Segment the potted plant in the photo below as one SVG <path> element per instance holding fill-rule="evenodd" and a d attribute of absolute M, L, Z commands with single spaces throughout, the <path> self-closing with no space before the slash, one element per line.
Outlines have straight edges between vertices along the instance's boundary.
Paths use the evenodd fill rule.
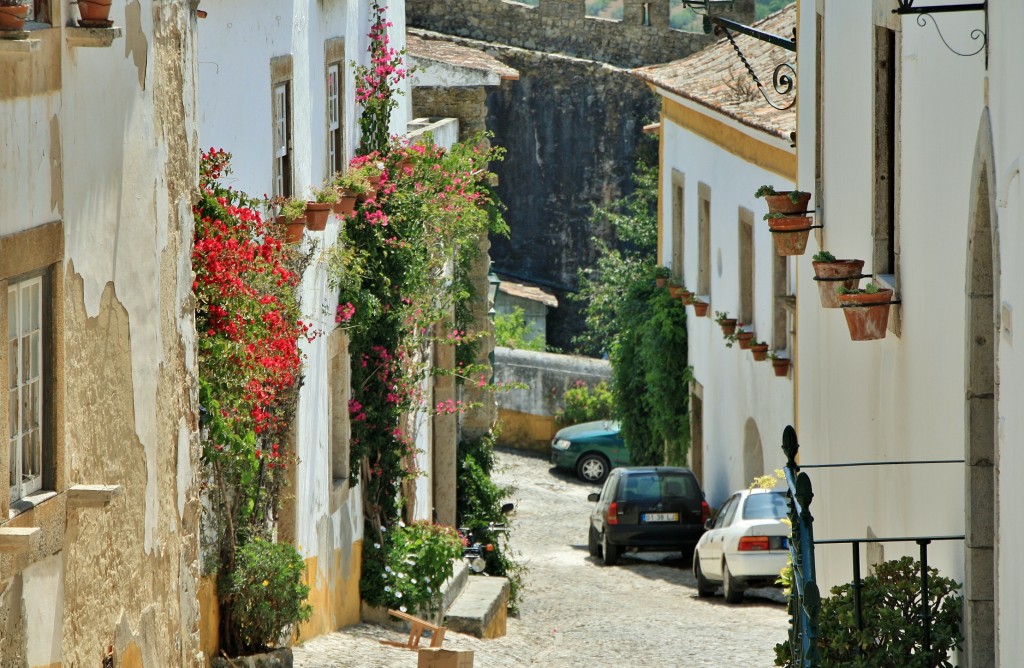
<path fill-rule="evenodd" d="M 294 198 L 275 197 L 270 202 L 271 208 L 277 212 L 276 221 L 279 225 L 284 227 L 284 235 L 286 243 L 299 243 L 302 239 L 303 231 L 306 226 L 305 210 L 307 202 Z"/>
<path fill-rule="evenodd" d="M 769 346 L 765 341 L 757 341 L 750 344 L 749 348 L 755 361 L 765 361 Z"/>
<path fill-rule="evenodd" d="M 354 210 L 359 192 L 364 192 L 369 186 L 368 182 L 361 180 L 354 175 L 344 174 L 339 172 L 334 175 L 332 183 L 338 194 L 338 199 L 332 207 L 334 213 L 342 216 L 351 214 Z"/>
<path fill-rule="evenodd" d="M 29 11 L 29 6 L 26 0 L 0 0 L 0 31 L 22 31 Z"/>
<path fill-rule="evenodd" d="M 109 19 L 109 15 L 111 8 L 112 0 L 76 0 L 80 15 L 79 25 L 83 27 L 109 27 L 112 23 Z"/>
<path fill-rule="evenodd" d="M 837 287 L 844 287 L 850 289 L 856 288 L 862 275 L 864 261 L 857 259 L 837 259 L 829 251 L 821 251 L 813 256 L 812 263 L 815 274 L 814 280 L 818 282 L 820 302 L 823 308 L 836 308 L 840 306 L 837 294 Z"/>
<path fill-rule="evenodd" d="M 885 338 L 893 290 L 883 289 L 873 283 L 868 283 L 864 289 L 852 289 L 841 286 L 837 288 L 838 298 L 845 315 L 852 341 L 875 340 Z"/>
<path fill-rule="evenodd" d="M 771 360 L 772 362 L 774 372 L 777 377 L 784 377 L 788 375 L 790 364 L 790 358 L 781 356 L 777 351 L 772 351 L 767 353 L 767 358 Z"/>
<path fill-rule="evenodd" d="M 709 309 L 710 304 L 694 297 L 691 302 L 694 308 L 695 316 L 700 317 L 706 317 Z"/>
<path fill-rule="evenodd" d="M 671 273 L 669 267 L 660 266 L 655 268 L 654 272 L 656 285 L 659 288 L 665 288 Z"/>
<path fill-rule="evenodd" d="M 752 330 L 741 330 L 736 332 L 735 337 L 738 342 L 741 349 L 746 350 L 750 348 L 755 336 L 755 332 Z"/>
<path fill-rule="evenodd" d="M 683 294 L 688 292 L 685 287 L 672 281 L 670 281 L 668 285 L 670 296 L 672 299 L 682 298 Z"/>
<path fill-rule="evenodd" d="M 313 185 L 310 189 L 312 199 L 306 202 L 307 227 L 312 231 L 324 231 L 333 204 L 338 201 L 338 192 L 332 183 L 326 183 L 318 187 Z"/>
<path fill-rule="evenodd" d="M 783 256 L 802 255 L 806 249 L 806 245 L 811 228 L 811 220 L 808 216 L 792 215 L 781 213 L 768 213 L 763 217 L 768 222 L 771 233 L 772 232 L 777 254 Z"/>
<path fill-rule="evenodd" d="M 798 214 L 806 212 L 811 193 L 797 190 L 787 191 L 776 191 L 771 185 L 762 185 L 755 193 L 755 197 L 759 198 L 764 197 L 768 206 L 770 213 Z"/>
<path fill-rule="evenodd" d="M 729 318 L 727 312 L 716 312 L 715 316 L 715 320 L 720 326 L 725 337 L 734 333 L 739 320 L 733 318 Z"/>

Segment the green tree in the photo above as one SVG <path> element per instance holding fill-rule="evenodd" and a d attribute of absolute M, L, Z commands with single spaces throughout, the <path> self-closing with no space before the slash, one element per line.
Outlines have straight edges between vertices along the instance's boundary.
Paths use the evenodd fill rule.
<path fill-rule="evenodd" d="M 529 324 L 526 320 L 524 310 L 517 306 L 508 314 L 497 314 L 494 319 L 494 325 L 496 345 L 516 349 L 536 351 L 543 351 L 545 347 L 543 339 L 539 337 L 531 336 L 531 329 Z"/>

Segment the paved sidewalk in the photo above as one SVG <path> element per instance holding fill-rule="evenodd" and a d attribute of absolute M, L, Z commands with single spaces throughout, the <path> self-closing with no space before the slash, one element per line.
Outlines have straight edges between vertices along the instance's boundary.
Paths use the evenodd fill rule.
<path fill-rule="evenodd" d="M 740 665 L 757 668 L 773 666 L 773 646 L 785 638 L 788 626 L 784 604 L 749 595 L 743 605 L 727 605 L 721 597 L 698 599 L 688 561 L 677 554 L 653 553 L 625 554 L 618 567 L 605 568 L 587 554 L 587 520 L 591 506 L 585 496 L 599 488 L 578 482 L 569 475 L 554 471 L 544 459 L 504 450 L 499 455 L 498 483 L 516 485 L 512 546 L 523 555 L 529 570 L 519 618 L 509 618 L 507 636 L 487 641 L 451 632 L 445 636 L 444 647 L 474 650 L 476 668 L 534 666 L 629 667 L 636 666 L 692 668 Z M 417 666 L 416 652 L 380 645 L 378 639 L 405 640 L 408 634 L 363 623 L 304 643 L 295 648 L 295 668 L 347 667 L 374 668 Z M 766 595 L 782 600 L 773 589 Z"/>

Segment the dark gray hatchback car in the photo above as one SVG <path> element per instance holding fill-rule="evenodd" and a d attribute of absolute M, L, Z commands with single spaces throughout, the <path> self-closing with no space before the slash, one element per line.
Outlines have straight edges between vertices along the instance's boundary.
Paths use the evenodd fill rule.
<path fill-rule="evenodd" d="M 629 549 L 669 551 L 680 550 L 685 558 L 690 557 L 696 544 L 705 530 L 704 525 L 709 515 L 709 508 L 696 478 L 690 469 L 681 467 L 624 467 L 614 469 L 609 475 L 601 492 L 589 495 L 588 499 L 597 502 L 590 518 L 588 547 L 591 556 L 601 557 L 605 565 L 614 565 L 623 551 Z"/>

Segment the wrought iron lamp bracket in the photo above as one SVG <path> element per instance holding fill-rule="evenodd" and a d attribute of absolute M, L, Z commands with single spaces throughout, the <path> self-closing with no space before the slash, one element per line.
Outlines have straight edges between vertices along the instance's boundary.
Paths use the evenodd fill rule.
<path fill-rule="evenodd" d="M 987 47 L 987 0 L 982 2 L 935 6 L 914 6 L 915 0 L 896 0 L 897 6 L 892 12 L 898 15 L 916 15 L 916 23 L 921 27 L 925 27 L 930 19 L 940 39 L 949 51 L 960 57 L 970 57 L 982 52 Z M 980 39 L 981 43 L 977 50 L 967 53 L 958 51 L 951 46 L 943 34 L 933 14 L 940 13 L 979 11 L 985 12 L 985 29 L 975 29 L 970 32 L 970 39 L 975 42 Z"/>
<path fill-rule="evenodd" d="M 796 69 L 789 63 L 782 63 L 776 66 L 772 75 L 772 87 L 777 95 L 793 97 L 786 103 L 777 104 L 767 95 L 766 88 L 736 42 L 732 33 L 737 32 L 785 49 L 792 52 L 796 51 L 795 29 L 793 40 L 752 28 L 743 24 L 717 16 L 706 15 L 705 20 L 714 27 L 715 32 L 724 34 L 766 102 L 775 109 L 784 110 L 791 108 L 795 102 Z"/>

